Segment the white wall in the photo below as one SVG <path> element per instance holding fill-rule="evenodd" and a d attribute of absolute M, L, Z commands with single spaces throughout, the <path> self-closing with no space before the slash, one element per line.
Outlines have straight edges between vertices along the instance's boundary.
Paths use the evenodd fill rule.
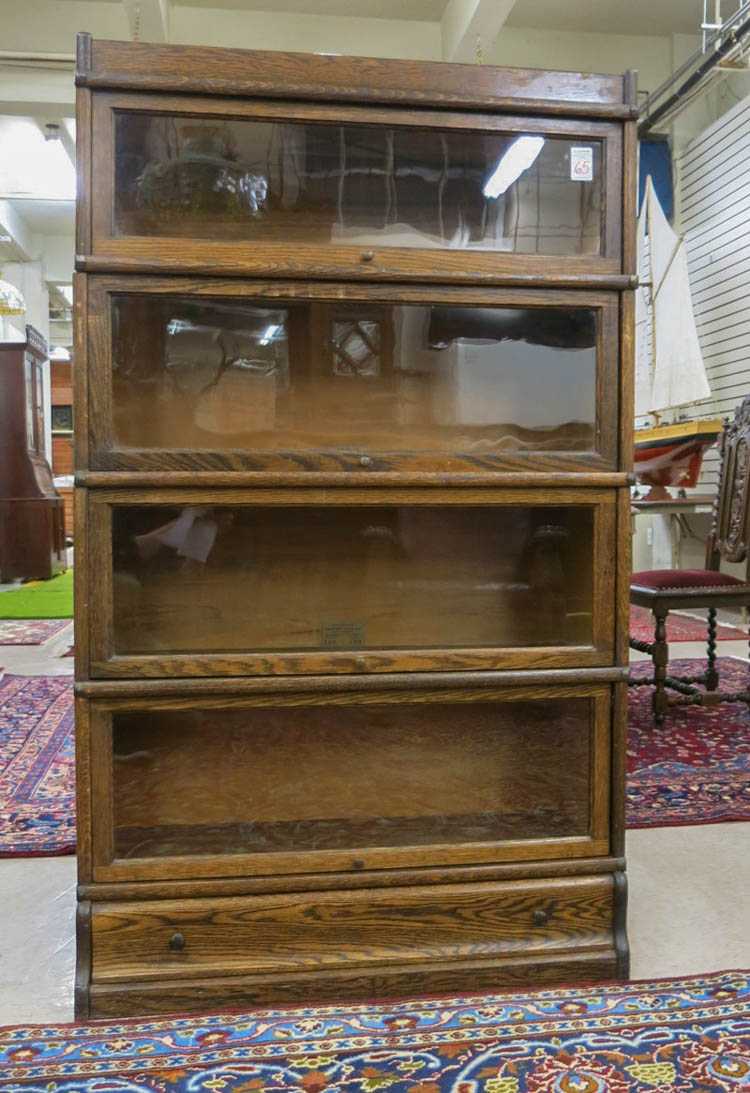
<path fill-rule="evenodd" d="M 743 396 L 750 392 L 750 320 L 747 309 L 747 296 L 750 291 L 750 177 L 746 169 L 750 150 L 750 97 L 746 97 L 690 143 L 680 160 L 682 227 L 687 243 L 692 297 L 700 341 L 712 394 L 710 401 L 691 410 L 689 416 L 698 417 L 708 410 L 722 416 L 730 415 Z M 714 447 L 705 456 L 700 486 L 715 489 L 718 472 L 718 453 Z"/>
<path fill-rule="evenodd" d="M 75 36 L 78 31 L 88 31 L 101 38 L 129 39 L 130 35 L 124 4 L 116 2 L 99 3 L 88 0 L 68 0 L 51 3 L 47 0 L 2 0 L 0 7 L 2 19 L 1 49 L 9 51 L 26 51 L 36 53 L 74 54 L 75 50 Z"/>
<path fill-rule="evenodd" d="M 506 27 L 500 33 L 493 49 L 486 51 L 487 63 L 520 67 L 536 67 L 588 72 L 621 73 L 629 69 L 638 69 L 638 86 L 640 91 L 652 91 L 669 76 L 672 70 L 672 40 L 666 36 L 641 36 L 552 31 Z"/>
<path fill-rule="evenodd" d="M 440 23 L 432 22 L 327 16 L 288 12 L 239 12 L 229 9 L 174 6 L 170 18 L 170 40 L 177 43 L 228 46 L 243 48 L 312 52 L 332 52 L 350 55 L 421 59 L 440 59 L 442 47 Z"/>
<path fill-rule="evenodd" d="M 244 48 L 334 52 L 355 55 L 441 60 L 442 56 L 441 22 L 369 18 L 356 15 L 344 17 L 277 11 L 270 0 L 266 12 L 172 4 L 170 11 L 170 39 L 176 43 L 233 46 Z M 589 71 L 620 72 L 631 67 L 640 70 L 640 87 L 650 91 L 671 72 L 673 39 L 663 35 L 615 35 L 503 27 L 496 43 L 483 42 L 484 63 Z M 103 38 L 130 39 L 130 30 L 123 3 L 76 0 L 50 4 L 49 0 L 27 0 L 22 4 L 6 1 L 3 12 L 2 49 L 21 51 L 73 53 L 76 30 L 84 30 Z M 4 84 L 11 84 L 14 72 L 0 68 L 0 100 L 13 97 L 9 86 L 3 96 Z M 55 94 L 56 76 L 50 73 L 47 87 L 41 85 L 37 93 L 43 101 Z M 364 3 L 353 10 L 366 11 Z"/>
<path fill-rule="evenodd" d="M 748 88 L 749 76 L 737 76 L 724 80 L 698 99 L 676 122 L 675 193 L 679 213 L 677 226 L 685 235 L 688 253 L 692 300 L 712 397 L 685 410 L 689 419 L 708 416 L 731 417 L 737 404 L 750 392 L 750 323 L 746 302 L 750 287 L 750 177 L 746 171 L 750 146 L 750 94 L 736 102 L 737 95 Z M 703 566 L 704 542 L 710 526 L 710 514 L 697 514 L 687 519 L 688 531 L 680 540 L 679 565 L 683 568 Z M 715 494 L 720 460 L 716 446 L 706 452 L 696 494 Z M 653 563 L 645 539 L 649 520 L 638 519 L 639 533 L 634 544 L 635 568 L 649 568 Z M 657 517 L 652 519 L 654 534 L 664 536 Z M 723 566 L 730 572 L 744 576 L 744 567 Z"/>

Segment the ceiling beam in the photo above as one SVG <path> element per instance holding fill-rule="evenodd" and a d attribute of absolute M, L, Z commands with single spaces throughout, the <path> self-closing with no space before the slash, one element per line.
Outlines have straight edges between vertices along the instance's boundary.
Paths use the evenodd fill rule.
<path fill-rule="evenodd" d="M 75 119 L 64 117 L 60 119 L 61 129 L 61 139 L 64 148 L 74 167 L 76 164 L 76 138 Z"/>
<path fill-rule="evenodd" d="M 75 112 L 75 88 L 73 78 L 73 63 L 48 66 L 42 63 L 17 63 L 0 58 L 0 114 L 27 117 L 47 117 L 51 119 L 63 116 L 73 116 Z"/>
<path fill-rule="evenodd" d="M 12 201 L 0 197 L 0 243 L 10 248 L 16 261 L 29 261 L 36 257 L 37 243 L 26 222 L 13 206 Z"/>
<path fill-rule="evenodd" d="M 514 5 L 515 0 L 448 0 L 441 22 L 443 60 L 470 63 L 482 58 L 482 54 L 489 53 L 501 29 Z"/>
<path fill-rule="evenodd" d="M 57 126 L 57 139 L 59 139 L 73 167 L 76 165 L 75 139 L 70 129 L 65 125 L 66 119 L 58 114 L 50 114 L 48 113 L 43 116 L 38 116 L 33 119 L 44 137 L 47 139 L 47 124 L 53 124 Z"/>
<path fill-rule="evenodd" d="M 132 40 L 155 43 L 165 43 L 169 41 L 169 25 L 170 5 L 169 0 L 122 0 L 127 17 Z"/>
<path fill-rule="evenodd" d="M 40 237 L 41 254 L 44 269 L 45 279 L 49 282 L 67 284 L 72 280 L 75 259 L 74 254 L 74 247 L 73 220 L 71 216 L 71 231 L 65 235 L 45 235 Z"/>

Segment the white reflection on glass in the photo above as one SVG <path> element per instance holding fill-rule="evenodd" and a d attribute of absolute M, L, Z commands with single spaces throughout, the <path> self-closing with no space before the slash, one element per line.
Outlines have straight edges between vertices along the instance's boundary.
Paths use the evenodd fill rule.
<path fill-rule="evenodd" d="M 510 186 L 527 170 L 532 166 L 538 157 L 545 142 L 544 137 L 524 135 L 516 139 L 502 156 L 493 172 L 484 185 L 483 192 L 486 197 L 494 199 L 505 193 Z"/>
<path fill-rule="evenodd" d="M 262 346 L 266 346 L 270 344 L 282 330 L 282 324 L 278 323 L 273 323 L 266 327 L 266 328 L 259 340 L 259 344 Z"/>

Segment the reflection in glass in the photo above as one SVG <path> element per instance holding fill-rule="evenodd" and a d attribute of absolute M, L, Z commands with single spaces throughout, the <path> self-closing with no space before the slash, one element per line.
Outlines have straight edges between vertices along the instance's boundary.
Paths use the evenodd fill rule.
<path fill-rule="evenodd" d="M 378 705 L 265 707 L 125 712 L 113 714 L 113 802 L 116 857 L 127 858 L 180 855 L 347 849 L 580 836 L 589 832 L 592 707 L 589 698 L 502 702 L 440 702 Z"/>
<path fill-rule="evenodd" d="M 267 242 L 487 250 L 549 255 L 599 255 L 602 241 L 602 142 L 568 138 L 436 129 L 215 119 L 120 112 L 116 113 L 115 224 L 118 235 L 171 236 Z"/>
<path fill-rule="evenodd" d="M 503 647 L 592 644 L 593 516 L 591 507 L 517 506 L 249 506 L 213 504 L 183 506 L 117 506 L 113 507 L 114 641 L 116 654 L 200 653 L 450 647 Z"/>
<path fill-rule="evenodd" d="M 351 319 L 349 320 L 334 320 L 332 324 L 333 375 L 376 376 L 380 374 L 381 323 L 376 320 L 363 320 Z"/>
<path fill-rule="evenodd" d="M 196 301 L 181 297 L 121 295 L 114 299 L 113 390 L 115 446 L 146 449 L 242 449 L 259 452 L 387 453 L 446 452 L 479 459 L 505 452 L 589 452 L 595 450 L 597 321 L 594 309 L 565 307 L 525 308 L 462 306 L 375 305 L 360 303 Z"/>

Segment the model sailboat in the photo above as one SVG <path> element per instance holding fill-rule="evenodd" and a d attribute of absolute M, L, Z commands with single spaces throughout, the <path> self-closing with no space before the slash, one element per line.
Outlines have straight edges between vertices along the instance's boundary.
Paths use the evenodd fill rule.
<path fill-rule="evenodd" d="M 636 293 L 636 377 L 635 416 L 655 415 L 657 425 L 635 430 L 635 473 L 639 482 L 652 487 L 649 498 L 668 498 L 667 486 L 692 487 L 696 485 L 704 453 L 716 440 L 722 429 L 721 419 L 714 418 L 659 424 L 659 414 L 709 398 L 711 393 L 703 361 L 692 306 L 685 241 L 673 231 L 664 214 L 649 175 L 638 223 L 638 265 L 640 286 Z"/>

